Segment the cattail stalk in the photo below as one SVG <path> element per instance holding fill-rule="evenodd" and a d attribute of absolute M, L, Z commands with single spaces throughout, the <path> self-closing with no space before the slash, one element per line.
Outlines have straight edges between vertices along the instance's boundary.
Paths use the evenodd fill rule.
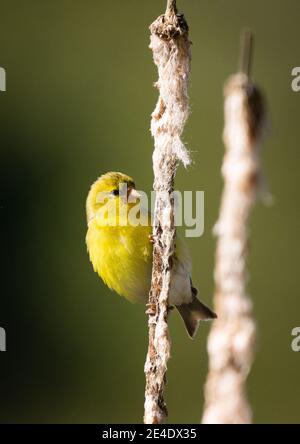
<path fill-rule="evenodd" d="M 149 344 L 145 367 L 146 386 L 145 390 L 144 423 L 149 424 L 159 424 L 166 422 L 167 410 L 164 398 L 164 391 L 166 380 L 167 363 L 170 356 L 170 339 L 167 322 L 168 314 L 168 299 L 170 286 L 173 256 L 175 248 L 174 202 L 172 196 L 175 174 L 180 160 L 186 167 L 190 162 L 190 156 L 180 139 L 189 113 L 188 102 L 188 83 L 190 68 L 190 43 L 188 37 L 188 27 L 183 15 L 177 14 L 176 1 L 168 0 L 166 13 L 158 17 L 150 27 L 151 35 L 150 47 L 153 53 L 153 58 L 158 70 L 159 78 L 156 85 L 159 91 L 159 98 L 155 109 L 152 115 L 151 130 L 154 140 L 155 146 L 153 154 L 154 188 L 156 196 L 153 226 L 153 259 L 152 280 L 148 308 Z"/>
<path fill-rule="evenodd" d="M 214 323 L 208 341 L 209 371 L 205 389 L 205 406 L 203 423 L 252 423 L 252 412 L 246 396 L 246 379 L 251 367 L 254 355 L 256 327 L 252 314 L 252 303 L 246 289 L 247 279 L 247 253 L 249 217 L 262 181 L 260 162 L 260 150 L 262 131 L 264 124 L 264 116 L 262 95 L 249 78 L 251 47 L 251 35 L 248 31 L 244 36 L 243 54 L 240 72 L 229 78 L 224 89 L 225 101 L 224 107 L 225 123 L 223 137 L 226 150 L 222 170 L 224 185 L 219 218 L 214 231 L 218 238 L 217 243 L 215 273 L 215 308 L 218 318 Z"/>

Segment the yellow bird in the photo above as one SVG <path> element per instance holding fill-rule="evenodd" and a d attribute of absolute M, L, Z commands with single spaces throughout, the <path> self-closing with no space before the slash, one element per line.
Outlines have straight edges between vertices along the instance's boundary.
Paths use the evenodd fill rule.
<path fill-rule="evenodd" d="M 139 302 L 147 303 L 151 283 L 152 257 L 153 245 L 151 241 L 152 228 L 150 215 L 147 210 L 138 209 L 146 217 L 147 224 L 130 224 L 129 212 L 138 204 L 136 200 L 139 196 L 132 178 L 119 172 L 108 172 L 100 177 L 91 187 L 87 199 L 86 205 L 88 229 L 86 239 L 89 255 L 94 269 L 108 287 L 132 302 Z M 215 314 L 210 309 L 197 299 L 197 290 L 193 287 L 191 279 L 191 261 L 189 253 L 183 241 L 177 238 L 169 298 L 170 307 L 176 307 L 183 319 L 189 336 L 193 338 L 198 328 L 200 321 L 216 318 Z"/>

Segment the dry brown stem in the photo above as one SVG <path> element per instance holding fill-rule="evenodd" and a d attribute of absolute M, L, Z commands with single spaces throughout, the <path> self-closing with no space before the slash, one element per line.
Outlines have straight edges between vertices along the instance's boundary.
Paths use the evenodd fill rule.
<path fill-rule="evenodd" d="M 254 353 L 256 328 L 252 315 L 252 302 L 246 290 L 248 274 L 246 264 L 247 260 L 248 232 L 249 217 L 261 183 L 260 154 L 260 145 L 264 119 L 263 101 L 261 94 L 246 74 L 241 72 L 231 77 L 225 86 L 225 125 L 223 137 L 226 150 L 222 170 L 224 185 L 219 218 L 215 228 L 215 233 L 218 237 L 216 255 L 215 278 L 215 307 L 218 317 L 213 326 L 208 341 L 209 371 L 205 389 L 205 407 L 203 423 L 251 423 L 252 413 L 246 395 L 246 379 L 251 367 Z"/>
<path fill-rule="evenodd" d="M 149 334 L 149 344 L 145 367 L 146 384 L 144 422 L 148 424 L 159 424 L 165 422 L 167 415 L 166 405 L 164 399 L 164 391 L 166 380 L 167 363 L 170 356 L 170 339 L 167 322 L 168 312 L 168 298 L 170 285 L 172 265 L 172 259 L 175 247 L 174 204 L 172 197 L 172 193 L 174 189 L 174 179 L 177 167 L 180 160 L 186 167 L 190 162 L 190 156 L 180 139 L 189 113 L 188 104 L 188 83 L 190 68 L 190 43 L 188 37 L 188 27 L 183 16 L 176 13 L 176 1 L 169 1 L 165 15 L 160 15 L 150 27 L 151 35 L 150 47 L 153 53 L 153 58 L 158 70 L 159 78 L 156 84 L 159 91 L 159 98 L 155 109 L 152 115 L 151 131 L 154 138 L 155 148 L 153 154 L 154 186 L 156 197 L 154 216 L 153 237 L 154 241 L 153 258 L 152 283 L 149 298 L 148 316 Z"/>

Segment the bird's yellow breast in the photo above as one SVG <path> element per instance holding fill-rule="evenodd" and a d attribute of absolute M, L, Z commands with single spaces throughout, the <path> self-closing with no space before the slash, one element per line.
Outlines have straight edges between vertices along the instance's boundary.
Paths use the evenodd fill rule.
<path fill-rule="evenodd" d="M 151 231 L 151 226 L 141 226 L 133 227 L 129 225 L 125 226 L 111 226 L 99 227 L 95 219 L 90 221 L 86 239 L 89 255 L 94 268 L 106 285 L 121 295 L 133 302 L 138 301 L 147 301 L 151 279 L 152 257 L 152 245 L 149 239 Z"/>

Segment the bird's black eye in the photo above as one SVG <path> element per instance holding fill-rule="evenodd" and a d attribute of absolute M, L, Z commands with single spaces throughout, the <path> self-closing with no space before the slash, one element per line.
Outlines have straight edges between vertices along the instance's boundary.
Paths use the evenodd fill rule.
<path fill-rule="evenodd" d="M 120 190 L 116 189 L 112 191 L 112 194 L 115 196 L 119 196 L 119 191 Z"/>

